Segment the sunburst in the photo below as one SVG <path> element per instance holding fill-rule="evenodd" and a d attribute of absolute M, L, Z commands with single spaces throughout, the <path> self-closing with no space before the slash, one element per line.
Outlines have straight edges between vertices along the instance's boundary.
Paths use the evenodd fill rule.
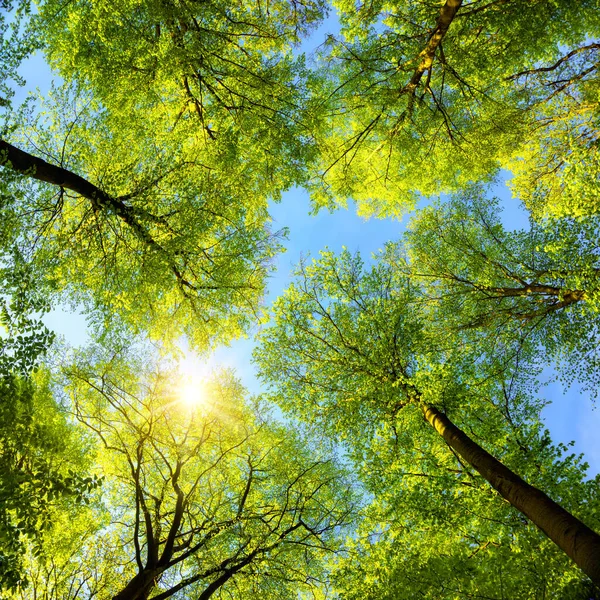
<path fill-rule="evenodd" d="M 178 392 L 179 399 L 181 403 L 190 409 L 195 409 L 205 404 L 207 399 L 205 387 L 202 380 L 198 377 L 187 377 L 182 383 Z"/>

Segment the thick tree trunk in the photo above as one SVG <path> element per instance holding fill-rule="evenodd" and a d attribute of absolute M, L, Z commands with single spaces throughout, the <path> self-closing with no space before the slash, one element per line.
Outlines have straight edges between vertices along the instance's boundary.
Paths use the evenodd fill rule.
<path fill-rule="evenodd" d="M 157 580 L 160 575 L 160 571 L 155 572 L 148 570 L 146 570 L 134 576 L 122 590 L 113 597 L 113 600 L 147 600 L 155 586 Z"/>
<path fill-rule="evenodd" d="M 0 140 L 0 165 L 11 168 L 16 171 L 37 180 L 70 190 L 86 198 L 99 203 L 106 203 L 111 200 L 105 193 L 90 182 L 78 175 L 64 168 L 51 164 L 36 156 L 23 151 L 3 140 Z"/>
<path fill-rule="evenodd" d="M 0 166 L 11 168 L 15 171 L 37 180 L 51 184 L 61 188 L 70 190 L 90 201 L 94 211 L 106 210 L 113 213 L 132 229 L 134 234 L 152 250 L 164 256 L 170 264 L 170 269 L 175 275 L 181 287 L 194 290 L 198 289 L 185 278 L 182 272 L 165 250 L 152 236 L 139 220 L 133 208 L 124 202 L 122 198 L 114 198 L 87 180 L 73 172 L 45 161 L 10 144 L 4 140 L 0 140 Z"/>
<path fill-rule="evenodd" d="M 600 585 L 600 536 L 535 487 L 530 485 L 488 453 L 451 422 L 445 414 L 430 406 L 421 405 L 425 418 L 453 449 L 474 468 L 513 506 L 526 516 L 571 558 L 595 584 Z"/>

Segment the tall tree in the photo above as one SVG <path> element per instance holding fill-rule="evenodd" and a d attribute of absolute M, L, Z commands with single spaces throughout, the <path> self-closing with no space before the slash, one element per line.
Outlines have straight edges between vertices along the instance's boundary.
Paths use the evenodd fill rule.
<path fill-rule="evenodd" d="M 578 3 L 510 0 L 497 2 L 450 0 L 442 2 L 379 1 L 360 4 L 341 0 L 335 2 L 341 21 L 340 36 L 331 36 L 321 59 L 326 83 L 319 93 L 324 113 L 321 127 L 316 129 L 320 153 L 312 191 L 316 206 L 342 206 L 350 196 L 356 200 L 361 215 L 397 216 L 412 209 L 420 193 L 427 196 L 458 189 L 470 182 L 486 179 L 509 165 L 524 172 L 515 184 L 520 188 L 530 176 L 534 182 L 549 161 L 550 170 L 542 183 L 564 189 L 586 146 L 586 164 L 597 161 L 594 145 L 598 111 L 597 92 L 598 2 L 594 0 Z M 593 202 L 587 202 L 587 211 L 598 212 Z M 566 179 L 553 181 L 563 171 Z"/>
<path fill-rule="evenodd" d="M 490 598 L 496 600 L 504 598 L 546 598 L 587 600 L 598 597 L 598 591 L 554 544 L 506 502 L 499 502 L 494 490 L 467 463 L 458 461 L 433 430 L 427 431 L 415 410 L 412 415 L 406 414 L 392 424 L 381 424 L 377 440 L 373 440 L 361 466 L 361 474 L 373 498 L 347 557 L 341 560 L 334 575 L 334 585 L 339 598 L 381 600 Z M 484 424 L 479 421 L 476 434 L 489 447 L 491 441 L 502 453 L 502 460 L 571 509 L 582 511 L 597 528 L 598 516 L 597 480 L 585 480 L 585 465 L 565 447 L 556 447 L 531 414 L 525 415 L 510 401 L 507 411 L 518 431 L 487 416 Z"/>
<path fill-rule="evenodd" d="M 435 430 L 459 459 L 474 469 L 517 509 L 525 515 L 564 551 L 597 583 L 600 564 L 600 536 L 539 490 L 526 482 L 483 448 L 487 445 L 478 432 L 480 423 L 493 416 L 492 407 L 513 398 L 518 389 L 506 383 L 502 373 L 493 378 L 475 362 L 463 359 L 461 347 L 446 344 L 447 338 L 428 323 L 428 315 L 419 302 L 418 284 L 383 259 L 369 272 L 363 273 L 361 260 L 346 251 L 339 258 L 326 251 L 314 265 L 300 267 L 297 280 L 275 304 L 273 325 L 264 331 L 262 345 L 256 355 L 263 378 L 276 388 L 275 396 L 283 406 L 306 418 L 314 419 L 362 452 L 379 436 L 381 423 L 395 424 L 402 413 L 412 413 L 415 427 L 415 410 Z M 527 380 L 533 375 L 524 360 L 513 377 Z M 413 429 L 403 435 L 419 436 L 418 430 Z M 463 421 L 462 428 L 457 427 L 451 419 Z"/>
<path fill-rule="evenodd" d="M 0 164 L 32 177 L 21 184 L 22 193 L 2 207 L 2 217 L 18 231 L 22 254 L 35 265 L 38 278 L 71 295 L 71 301 L 93 308 L 102 329 L 110 324 L 115 311 L 131 326 L 174 341 L 184 333 L 197 348 L 241 334 L 256 317 L 271 257 L 279 250 L 279 235 L 270 233 L 267 204 L 288 187 L 305 179 L 305 164 L 312 154 L 307 126 L 301 122 L 310 77 L 301 58 L 294 58 L 291 49 L 325 14 L 324 2 L 299 3 L 283 1 L 264 6 L 214 2 L 202 4 L 155 2 L 93 4 L 40 2 L 33 24 L 50 62 L 72 87 L 72 93 L 55 90 L 42 118 L 38 115 L 28 126 L 22 112 L 11 118 L 0 147 Z"/>
<path fill-rule="evenodd" d="M 282 189 L 303 179 L 304 160 L 309 150 L 307 125 L 299 122 L 307 97 L 307 73 L 301 58 L 294 58 L 291 50 L 323 17 L 327 9 L 324 0 L 301 2 L 278 0 L 267 5 L 213 0 L 204 3 L 155 1 L 86 3 L 77 1 L 65 5 L 54 0 L 42 1 L 37 25 L 46 44 L 48 61 L 66 79 L 76 81 L 95 95 L 110 112 L 127 118 L 141 112 L 161 131 L 184 130 L 188 140 L 203 156 L 203 162 L 218 170 L 219 175 L 229 179 L 240 169 L 255 181 L 257 190 L 267 190 L 276 196 Z"/>
<path fill-rule="evenodd" d="M 283 597 L 319 589 L 324 572 L 324 558 L 340 549 L 340 533 L 351 521 L 355 499 L 334 459 L 269 418 L 259 401 L 253 407 L 244 404 L 240 385 L 226 372 L 204 385 L 202 402 L 195 407 L 186 406 L 178 397 L 179 382 L 174 373 L 154 371 L 152 366 L 133 360 L 126 365 L 116 356 L 96 352 L 68 370 L 70 396 L 78 420 L 91 430 L 99 442 L 98 463 L 105 478 L 104 497 L 111 518 L 104 531 L 95 532 L 94 545 L 100 539 L 112 563 L 102 565 L 101 597 L 114 600 L 181 597 L 207 598 L 225 592 L 231 597 Z M 87 571 L 93 570 L 94 557 L 84 553 L 76 557 Z M 84 582 L 81 594 L 90 590 Z"/>
<path fill-rule="evenodd" d="M 531 222 L 527 230 L 509 231 L 502 225 L 499 200 L 486 198 L 482 189 L 474 187 L 470 192 L 442 204 L 431 205 L 418 212 L 410 222 L 403 243 L 389 246 L 386 260 L 418 282 L 431 316 L 448 335 L 448 344 L 460 342 L 464 353 L 479 361 L 485 353 L 501 353 L 514 362 L 525 344 L 547 364 L 556 364 L 567 382 L 577 381 L 592 392 L 598 385 L 598 354 L 596 349 L 600 272 L 598 257 L 598 239 L 600 224 L 597 217 L 549 219 Z"/>
<path fill-rule="evenodd" d="M 271 257 L 278 250 L 280 234 L 270 233 L 266 209 L 252 182 L 246 186 L 235 176 L 230 179 L 204 163 L 202 156 L 173 131 L 162 145 L 152 122 L 146 119 L 124 121 L 108 114 L 91 99 L 56 90 L 55 115 L 47 129 L 36 119 L 28 134 L 38 153 L 30 153 L 4 140 L 0 146 L 0 164 L 25 176 L 11 183 L 2 212 L 11 243 L 41 285 L 94 311 L 101 327 L 108 327 L 115 313 L 130 325 L 173 340 L 185 333 L 196 347 L 204 347 L 218 339 L 234 338 L 255 319 Z"/>

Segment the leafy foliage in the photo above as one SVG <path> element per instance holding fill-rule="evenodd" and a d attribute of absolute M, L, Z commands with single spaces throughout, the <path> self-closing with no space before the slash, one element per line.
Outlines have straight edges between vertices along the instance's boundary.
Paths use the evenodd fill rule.
<path fill-rule="evenodd" d="M 29 20 L 31 5 L 30 0 L 1 0 L 0 5 L 0 110 L 6 111 L 10 108 L 14 94 L 14 85 L 23 85 L 24 81 L 18 72 L 18 68 L 23 60 L 40 47 L 39 37 L 35 35 L 29 25 Z M 4 115 L 0 115 L 0 130 L 4 136 Z"/>
<path fill-rule="evenodd" d="M 38 112 L 25 127 L 23 114 L 18 114 L 10 140 L 30 152 L 17 167 L 17 148 L 0 162 L 52 186 L 24 181 L 21 201 L 4 207 L 4 217 L 20 230 L 19 247 L 40 279 L 69 294 L 73 302 L 86 304 L 104 330 L 117 312 L 129 326 L 173 342 L 183 334 L 199 349 L 241 335 L 257 317 L 265 279 L 283 232 L 270 232 L 266 203 L 305 178 L 305 164 L 312 154 L 306 124 L 301 121 L 310 77 L 301 60 L 293 57 L 290 48 L 321 19 L 326 8 L 322 2 L 261 4 L 136 2 L 135 3 L 42 2 L 33 20 L 50 61 L 70 83 L 52 94 L 45 117 Z"/>
<path fill-rule="evenodd" d="M 4 278 L 0 286 L 4 294 L 0 302 L 0 323 L 3 329 L 0 341 L 0 372 L 3 376 L 9 373 L 19 373 L 25 377 L 37 368 L 37 363 L 52 343 L 54 336 L 43 323 L 38 316 L 48 310 L 47 298 L 37 290 L 32 280 L 31 273 L 27 266 L 17 259 L 1 271 Z"/>
<path fill-rule="evenodd" d="M 300 117 L 306 109 L 308 73 L 301 60 L 292 57 L 291 48 L 322 19 L 327 6 L 320 0 L 301 2 L 278 0 L 269 4 L 213 1 L 201 3 L 152 1 L 87 3 L 70 1 L 68 5 L 51 0 L 41 3 L 38 26 L 45 36 L 49 61 L 66 79 L 78 81 L 84 88 L 90 89 L 106 109 L 125 123 L 138 114 L 153 125 L 148 127 L 152 148 L 169 149 L 171 137 L 184 138 L 184 147 L 213 172 L 213 186 L 232 184 L 242 186 L 237 201 L 246 194 L 241 191 L 250 187 L 256 197 L 245 199 L 255 206 L 264 206 L 264 198 L 277 197 L 282 190 L 304 179 L 304 164 L 310 155 L 309 130 Z M 168 155 L 179 151 L 174 146 Z"/>
<path fill-rule="evenodd" d="M 482 189 L 472 189 L 470 193 L 454 198 L 449 202 L 425 207 L 411 220 L 405 241 L 408 257 L 404 260 L 402 246 L 389 246 L 385 262 L 407 273 L 422 289 L 421 301 L 426 303 L 439 332 L 446 332 L 448 343 L 460 343 L 467 360 L 481 360 L 482 354 L 504 355 L 511 364 L 525 356 L 544 364 L 556 363 L 560 368 L 567 383 L 577 381 L 590 391 L 597 390 L 599 367 L 596 341 L 599 305 L 598 217 L 582 219 L 565 218 L 532 221 L 529 230 L 509 231 L 500 223 L 501 206 L 498 200 L 487 199 Z"/>
<path fill-rule="evenodd" d="M 360 215 L 399 216 L 412 209 L 420 193 L 426 196 L 457 190 L 474 181 L 489 180 L 501 167 L 518 168 L 523 174 L 515 182 L 515 192 L 529 202 L 533 189 L 561 189 L 545 201 L 542 215 L 556 204 L 565 206 L 563 214 L 597 213 L 593 192 L 583 201 L 571 192 L 570 177 L 585 152 L 580 181 L 595 177 L 583 175 L 596 160 L 597 82 L 597 42 L 587 43 L 598 36 L 598 3 L 558 1 L 444 2 L 373 2 L 360 4 L 343 0 L 336 2 L 342 25 L 340 37 L 331 36 L 322 58 L 325 86 L 319 89 L 323 112 L 322 128 L 316 132 L 321 153 L 312 191 L 316 207 L 344 205 L 349 196 L 357 201 Z"/>
<path fill-rule="evenodd" d="M 43 537 L 52 524 L 53 506 L 67 497 L 77 504 L 87 500 L 88 496 L 101 483 L 97 477 L 86 475 L 87 462 L 84 456 L 86 447 L 55 402 L 49 389 L 48 374 L 42 372 L 33 379 L 26 379 L 5 373 L 0 381 L 0 590 L 28 584 L 23 572 L 22 560 L 27 541 L 33 544 L 33 552 L 38 555 L 43 552 Z"/>
<path fill-rule="evenodd" d="M 143 365 L 130 353 L 126 364 L 121 357 L 96 350 L 68 370 L 70 396 L 78 420 L 92 431 L 101 446 L 96 457 L 105 480 L 104 497 L 111 521 L 86 543 L 103 539 L 104 553 L 95 562 L 85 549 L 71 560 L 71 565 L 79 561 L 82 572 L 93 570 L 102 575 L 83 582 L 82 593 L 93 594 L 96 585 L 101 597 L 128 598 L 208 597 L 224 588 L 232 598 L 261 593 L 278 598 L 318 589 L 325 574 L 324 557 L 341 549 L 340 532 L 351 523 L 355 498 L 333 457 L 271 419 L 260 401 L 248 406 L 242 399 L 243 390 L 228 372 L 219 374 L 204 388 L 204 402 L 194 408 L 186 407 L 177 396 L 178 376 L 154 365 Z M 53 581 L 39 582 L 38 594 Z"/>
<path fill-rule="evenodd" d="M 367 510 L 361 529 L 347 560 L 341 562 L 334 578 L 339 598 L 465 598 L 481 596 L 489 598 L 552 598 L 587 599 L 597 597 L 592 585 L 581 576 L 561 553 L 525 519 L 496 497 L 483 480 L 451 456 L 443 446 L 430 439 L 427 430 L 419 430 L 410 443 L 405 437 L 401 438 L 402 445 L 381 439 L 373 444 L 373 453 L 364 469 L 374 500 Z M 519 470 L 539 487 L 548 490 L 565 506 L 586 516 L 598 528 L 597 481 L 584 481 L 586 465 L 577 456 L 561 454 L 568 448 L 552 446 L 548 434 L 536 426 L 521 427 L 519 435 L 520 448 L 509 435 L 501 441 L 507 450 L 504 459 L 519 465 Z M 487 429 L 484 442 L 489 443 L 493 437 Z"/>
<path fill-rule="evenodd" d="M 488 574 L 496 557 L 503 556 L 504 575 L 518 597 L 534 597 L 540 587 L 552 590 L 586 589 L 587 583 L 524 518 L 498 499 L 479 475 L 424 423 L 419 405 L 422 401 L 441 407 L 468 435 L 507 465 L 597 528 L 598 510 L 593 483 L 583 483 L 585 468 L 575 457 L 562 458 L 537 421 L 541 406 L 534 399 L 536 366 L 526 359 L 532 355 L 523 352 L 520 362 L 508 361 L 503 353 L 477 362 L 472 352 L 486 348 L 484 340 L 467 343 L 453 338 L 423 300 L 422 289 L 406 270 L 398 268 L 399 251 L 384 253 L 369 271 L 364 272 L 360 257 L 345 251 L 339 256 L 322 251 L 320 260 L 299 266 L 296 280 L 274 306 L 274 322 L 263 331 L 261 343 L 255 354 L 263 380 L 271 386 L 274 402 L 325 429 L 346 445 L 373 500 L 363 533 L 337 580 L 343 597 L 413 597 L 418 593 L 438 597 L 463 597 L 497 588 L 500 580 Z M 529 568 L 543 548 L 543 567 Z M 348 574 L 361 563 L 356 579 Z M 389 560 L 377 563 L 385 554 Z"/>
<path fill-rule="evenodd" d="M 329 37 L 312 72 L 294 49 L 328 12 L 322 0 L 239 3 L 149 0 L 43 0 L 29 22 L 30 2 L 1 4 L 11 15 L 0 14 L 0 104 L 8 109 L 19 61 L 39 46 L 66 83 L 36 107 L 33 102 L 3 117 L 0 145 L 0 288 L 5 335 L 0 341 L 0 586 L 16 597 L 145 599 L 230 597 L 445 598 L 589 598 L 598 591 L 540 532 L 489 488 L 487 475 L 424 422 L 429 410 L 452 420 L 475 442 L 597 531 L 600 514 L 595 481 L 585 481 L 585 465 L 564 446 L 554 446 L 540 423 L 537 378 L 548 362 L 558 362 L 566 379 L 597 389 L 598 237 L 598 2 L 481 0 L 336 2 L 342 29 Z M 315 208 L 335 208 L 354 198 L 362 215 L 401 216 L 423 195 L 460 190 L 453 199 L 418 211 L 401 243 L 389 243 L 368 272 L 357 254 L 323 252 L 319 261 L 299 266 L 296 281 L 278 302 L 255 356 L 274 402 L 338 444 L 302 434 L 269 414 L 265 399 L 249 399 L 231 373 L 220 372 L 206 385 L 204 405 L 184 409 L 177 393 L 180 374 L 148 354 L 126 351 L 133 330 L 172 350 L 183 334 L 200 351 L 245 333 L 259 319 L 265 282 L 286 232 L 271 232 L 268 205 L 293 184 L 310 186 Z M 52 304 L 66 301 L 84 307 L 104 345 L 79 354 L 54 388 L 62 406 L 52 397 L 46 370 L 29 377 L 54 338 L 40 319 Z M 511 185 L 533 216 L 530 231 L 506 231 L 498 218 L 499 204 L 473 183 L 491 181 L 501 167 L 515 173 Z M 359 529 L 353 530 L 359 493 L 366 502 Z M 341 455 L 354 462 L 353 479 L 338 464 Z M 93 492 L 104 477 L 103 498 Z"/>
<path fill-rule="evenodd" d="M 217 339 L 228 339 L 240 334 L 255 319 L 267 272 L 283 232 L 271 233 L 265 208 L 256 202 L 253 192 L 206 165 L 194 149 L 186 149 L 186 141 L 172 134 L 161 143 L 153 123 L 147 119 L 126 122 L 114 118 L 89 99 L 73 97 L 65 90 L 56 92 L 55 119 L 47 130 L 42 127 L 38 117 L 29 133 L 34 146 L 45 149 L 52 162 L 40 164 L 36 156 L 25 154 L 23 170 L 31 163 L 34 177 L 43 177 L 43 168 L 50 173 L 45 179 L 54 185 L 23 179 L 12 186 L 12 199 L 3 206 L 4 220 L 12 226 L 19 253 L 42 285 L 61 292 L 73 302 L 80 302 L 94 314 L 100 328 L 108 328 L 115 312 L 134 329 L 145 329 L 153 336 L 172 341 L 185 333 L 196 346 L 203 349 Z M 247 193 L 247 201 L 238 199 L 237 193 Z M 23 153 L 11 146 L 8 151 Z M 55 146 L 62 138 L 63 148 Z"/>

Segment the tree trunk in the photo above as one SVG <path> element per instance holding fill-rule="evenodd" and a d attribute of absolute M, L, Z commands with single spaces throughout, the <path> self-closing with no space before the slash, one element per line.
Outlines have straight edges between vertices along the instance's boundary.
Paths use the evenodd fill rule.
<path fill-rule="evenodd" d="M 105 210 L 111 211 L 127 225 L 131 228 L 134 234 L 151 249 L 165 257 L 180 286 L 196 291 L 196 287 L 185 278 L 182 271 L 167 252 L 154 238 L 139 220 L 133 208 L 125 203 L 121 198 L 114 198 L 87 180 L 73 172 L 47 162 L 40 158 L 24 151 L 0 139 L 0 166 L 11 168 L 15 171 L 37 180 L 70 190 L 90 201 L 94 211 Z"/>
<path fill-rule="evenodd" d="M 440 45 L 457 13 L 462 4 L 462 0 L 447 0 L 441 9 L 436 25 L 431 34 L 427 44 L 418 56 L 419 62 L 409 82 L 405 87 L 403 91 L 408 92 L 412 98 L 425 72 L 431 69 L 436 51 Z"/>
<path fill-rule="evenodd" d="M 70 190 L 88 199 L 99 202 L 108 200 L 107 195 L 93 184 L 75 173 L 61 167 L 53 165 L 38 157 L 16 147 L 3 140 L 0 140 L 0 165 L 10 168 L 37 180 Z"/>
<path fill-rule="evenodd" d="M 113 597 L 113 600 L 147 600 L 156 585 L 157 580 L 161 573 L 160 571 L 144 570 L 133 577 L 124 588 Z"/>
<path fill-rule="evenodd" d="M 513 506 L 528 518 L 570 557 L 596 585 L 600 585 L 600 536 L 560 506 L 541 491 L 530 485 L 488 453 L 451 422 L 445 414 L 430 406 L 422 405 L 422 410 L 426 419 L 453 449 L 474 468 Z"/>

